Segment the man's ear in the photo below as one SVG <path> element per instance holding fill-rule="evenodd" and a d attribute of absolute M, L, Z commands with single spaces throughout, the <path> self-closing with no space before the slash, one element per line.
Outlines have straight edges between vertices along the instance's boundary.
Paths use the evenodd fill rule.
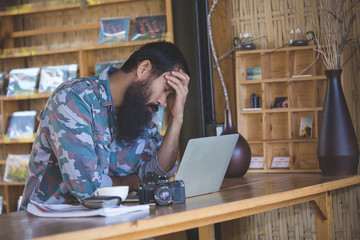
<path fill-rule="evenodd" d="M 137 79 L 141 81 L 148 78 L 150 76 L 152 68 L 151 62 L 148 60 L 144 60 L 138 65 L 137 70 Z"/>

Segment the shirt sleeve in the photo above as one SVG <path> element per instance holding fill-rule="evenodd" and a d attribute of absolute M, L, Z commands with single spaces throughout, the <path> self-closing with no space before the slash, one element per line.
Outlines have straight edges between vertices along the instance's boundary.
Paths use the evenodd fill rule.
<path fill-rule="evenodd" d="M 102 178 L 102 170 L 98 163 L 98 157 L 94 149 L 94 139 L 91 127 L 92 121 L 91 109 L 89 103 L 83 99 L 84 95 L 72 91 L 64 90 L 57 93 L 49 104 L 46 116 L 46 120 L 49 127 L 51 138 L 50 144 L 58 161 L 61 174 L 65 185 L 74 196 L 78 199 L 83 199 L 92 195 L 95 190 L 100 187 Z"/>
<path fill-rule="evenodd" d="M 172 177 L 175 173 L 177 169 L 178 165 L 178 164 L 177 160 L 176 162 L 172 168 L 172 169 L 167 172 L 159 165 L 157 153 L 162 143 L 162 137 L 159 132 L 157 127 L 155 123 L 152 127 L 151 131 L 149 131 L 153 133 L 151 138 L 150 139 L 150 145 L 157 149 L 153 152 L 156 152 L 152 156 L 148 161 L 143 161 L 141 167 L 139 168 L 139 172 L 138 176 L 142 182 L 148 182 L 148 180 L 153 180 L 146 177 L 150 175 L 150 178 L 165 177 L 168 179 Z"/>

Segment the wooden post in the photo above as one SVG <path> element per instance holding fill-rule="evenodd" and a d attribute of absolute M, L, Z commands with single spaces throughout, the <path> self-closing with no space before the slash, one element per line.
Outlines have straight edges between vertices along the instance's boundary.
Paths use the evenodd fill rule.
<path fill-rule="evenodd" d="M 323 239 L 334 240 L 334 227 L 333 222 L 332 201 L 332 196 L 331 192 L 326 192 L 324 197 L 320 199 L 312 201 L 313 204 L 316 210 L 316 223 L 317 235 L 317 239 Z"/>
<path fill-rule="evenodd" d="M 201 227 L 199 227 L 199 240 L 215 240 L 215 234 L 214 225 L 210 224 L 212 225 L 208 225 Z"/>

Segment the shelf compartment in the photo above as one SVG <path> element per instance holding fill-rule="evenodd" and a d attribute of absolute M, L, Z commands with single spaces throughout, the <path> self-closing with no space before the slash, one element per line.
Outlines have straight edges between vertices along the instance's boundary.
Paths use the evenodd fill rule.
<path fill-rule="evenodd" d="M 292 64 L 289 64 L 289 72 L 291 76 L 294 75 L 315 75 L 315 61 L 316 57 L 314 55 L 314 51 L 311 49 L 306 49 L 299 51 L 295 50 L 289 51 L 289 57 L 288 55 L 289 62 Z"/>
<path fill-rule="evenodd" d="M 274 83 L 265 83 L 264 92 L 265 96 L 265 100 L 263 101 L 265 105 L 265 109 L 272 109 L 274 105 L 275 99 L 275 98 L 280 97 L 288 97 L 289 95 L 288 90 L 289 92 L 288 86 L 290 85 L 286 82 L 278 82 Z M 289 97 L 288 100 L 288 106 L 290 107 L 292 106 Z"/>
<path fill-rule="evenodd" d="M 261 67 L 262 73 L 263 71 L 261 63 L 261 58 L 262 60 L 260 53 L 256 53 L 258 54 L 248 54 L 244 56 L 237 56 L 238 59 L 236 67 L 237 71 L 236 72 L 236 78 L 238 82 L 249 81 L 253 81 L 251 80 L 247 80 L 247 72 L 248 68 L 250 68 Z"/>
<path fill-rule="evenodd" d="M 249 143 L 251 150 L 252 157 L 253 156 L 264 156 L 264 154 L 263 143 Z"/>
<path fill-rule="evenodd" d="M 317 157 L 317 142 L 300 142 L 296 143 L 290 143 L 292 144 L 293 152 L 293 168 L 296 169 L 319 169 L 319 165 Z"/>
<path fill-rule="evenodd" d="M 259 113 L 260 114 L 255 114 L 241 115 L 239 119 L 238 120 L 238 130 L 241 135 L 246 139 L 250 141 L 258 140 L 262 140 L 263 138 L 263 114 Z"/>
<path fill-rule="evenodd" d="M 294 108 L 315 107 L 315 99 L 316 93 L 315 95 L 316 87 L 316 82 L 312 81 L 297 81 L 295 82 L 291 82 L 290 85 L 290 92 L 291 106 Z"/>
<path fill-rule="evenodd" d="M 279 142 L 280 143 L 275 142 L 273 143 L 265 143 L 265 150 L 266 152 L 264 160 L 264 169 L 271 169 L 271 164 L 274 156 L 275 157 L 280 157 L 278 156 L 285 157 L 290 157 L 290 167 L 291 169 L 292 161 L 292 160 L 290 156 L 290 150 L 289 143 L 285 143 Z"/>
<path fill-rule="evenodd" d="M 288 113 L 286 112 L 281 112 L 279 113 L 265 113 L 265 125 L 265 129 L 264 134 L 265 140 L 288 139 L 290 138 L 289 129 L 289 122 Z"/>
<path fill-rule="evenodd" d="M 241 110 L 245 108 L 251 108 L 250 98 L 253 93 L 255 93 L 257 97 L 258 95 L 259 97 L 259 99 L 260 109 L 262 105 L 262 92 L 261 83 L 256 83 L 258 84 L 253 84 L 239 85 L 238 88 L 237 96 L 238 102 L 238 106 L 240 109 Z M 240 97 L 241 95 L 241 99 Z"/>
<path fill-rule="evenodd" d="M 267 79 L 274 78 L 283 78 L 288 76 L 287 67 L 287 61 L 286 52 L 282 51 L 278 52 L 265 53 L 263 56 L 263 78 Z"/>

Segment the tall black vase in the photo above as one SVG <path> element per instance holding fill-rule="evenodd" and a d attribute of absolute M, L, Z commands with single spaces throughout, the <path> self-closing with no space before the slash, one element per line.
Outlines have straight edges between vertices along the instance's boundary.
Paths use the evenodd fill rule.
<path fill-rule="evenodd" d="M 353 175 L 357 174 L 359 159 L 359 150 L 357 140 L 352 122 L 341 85 L 341 69 L 329 70 L 325 71 L 327 78 L 327 90 L 323 110 L 322 122 L 320 126 L 318 146 L 318 156 L 320 168 L 324 176 L 340 176 Z"/>
<path fill-rule="evenodd" d="M 238 133 L 239 137 L 234 150 L 225 176 L 228 177 L 240 177 L 244 175 L 246 175 L 245 174 L 249 168 L 251 159 L 251 151 L 250 147 L 248 143 L 235 128 L 232 123 L 231 109 L 226 109 L 225 112 L 225 118 L 224 129 L 221 135 L 231 134 Z"/>

